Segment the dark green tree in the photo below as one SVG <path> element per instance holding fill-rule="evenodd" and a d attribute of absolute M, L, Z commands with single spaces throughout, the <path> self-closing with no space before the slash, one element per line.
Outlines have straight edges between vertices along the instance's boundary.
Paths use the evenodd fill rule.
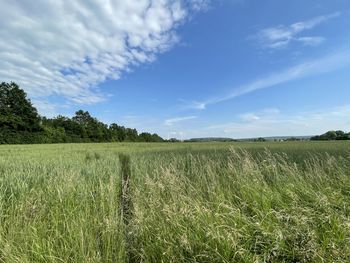
<path fill-rule="evenodd" d="M 104 141 L 110 141 L 111 139 L 110 133 L 109 133 L 107 125 L 99 121 L 95 118 L 92 117 L 88 111 L 87 111 L 80 110 L 75 113 L 75 116 L 71 119 L 75 122 L 80 125 L 82 133 L 81 135 L 80 133 L 81 138 L 87 138 L 91 141 L 97 142 Z"/>
<path fill-rule="evenodd" d="M 315 136 L 310 138 L 310 140 L 350 140 L 350 133 L 346 133 L 343 131 L 340 130 L 336 131 L 329 131 L 324 134 Z"/>
<path fill-rule="evenodd" d="M 112 141 L 118 141 L 120 142 L 125 141 L 126 137 L 126 130 L 124 126 L 120 126 L 114 123 L 112 123 L 109 127 L 109 128 L 111 135 Z"/>
<path fill-rule="evenodd" d="M 142 133 L 140 133 L 139 136 L 139 141 L 142 142 L 151 142 L 152 140 L 152 135 L 150 133 L 144 132 Z"/>
<path fill-rule="evenodd" d="M 126 136 L 125 137 L 125 141 L 134 142 L 138 141 L 138 133 L 136 129 L 126 128 L 125 132 Z"/>
<path fill-rule="evenodd" d="M 24 131 L 35 132 L 43 130 L 40 125 L 40 118 L 35 108 L 27 97 L 27 94 L 16 84 L 12 82 L 10 84 L 3 82 L 0 85 L 0 129 L 2 130 L 6 129 L 16 131 Z"/>

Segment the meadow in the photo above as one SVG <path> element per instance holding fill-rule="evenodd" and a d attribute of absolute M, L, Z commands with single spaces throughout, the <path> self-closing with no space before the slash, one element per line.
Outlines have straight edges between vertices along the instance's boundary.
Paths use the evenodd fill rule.
<path fill-rule="evenodd" d="M 188 262 L 350 262 L 350 143 L 345 141 L 333 142 L 279 142 L 185 143 L 112 143 L 90 144 L 15 145 L 0 146 L 0 262 Z"/>

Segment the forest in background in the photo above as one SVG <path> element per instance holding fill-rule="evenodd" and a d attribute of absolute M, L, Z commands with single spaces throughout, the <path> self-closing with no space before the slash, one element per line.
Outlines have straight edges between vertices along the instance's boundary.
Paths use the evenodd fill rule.
<path fill-rule="evenodd" d="M 43 117 L 39 115 L 37 110 L 28 98 L 26 93 L 14 82 L 8 83 L 2 82 L 0 85 L 0 144 L 20 144 L 43 143 L 60 143 L 93 142 L 160 142 L 165 141 L 158 135 L 145 132 L 139 133 L 136 129 L 124 127 L 114 123 L 108 125 L 91 116 L 88 111 L 78 110 L 72 118 L 59 115 L 59 116 L 52 118 Z"/>

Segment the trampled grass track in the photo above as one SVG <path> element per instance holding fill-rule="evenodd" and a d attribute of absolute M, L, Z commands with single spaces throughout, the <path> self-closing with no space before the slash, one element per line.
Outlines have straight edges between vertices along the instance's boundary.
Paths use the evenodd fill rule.
<path fill-rule="evenodd" d="M 154 144 L 137 143 L 95 144 L 27 145 L 0 146 L 0 262 L 230 262 L 350 262 L 350 144 L 346 142 L 284 142 L 280 143 L 198 143 Z M 131 157 L 130 197 L 134 206 L 126 235 L 130 237 L 126 243 L 125 223 L 120 212 L 120 186 L 121 176 L 118 157 L 121 152 Z"/>

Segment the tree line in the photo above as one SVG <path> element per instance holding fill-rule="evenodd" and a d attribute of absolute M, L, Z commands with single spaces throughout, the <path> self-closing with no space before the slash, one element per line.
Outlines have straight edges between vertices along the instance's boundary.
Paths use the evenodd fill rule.
<path fill-rule="evenodd" d="M 329 131 L 324 134 L 311 137 L 310 140 L 350 140 L 350 132 L 348 133 L 347 133 L 343 131 L 340 130 L 336 131 Z"/>
<path fill-rule="evenodd" d="M 91 116 L 89 111 L 78 110 L 72 118 L 59 115 L 59 116 L 52 118 L 41 117 L 36 109 L 28 98 L 26 93 L 14 82 L 8 83 L 2 82 L 0 85 L 0 144 L 20 144 L 43 143 L 60 143 L 93 142 L 160 142 L 165 141 L 158 135 L 145 132 L 139 134 L 137 130 L 119 125 L 115 123 L 108 125 Z"/>

